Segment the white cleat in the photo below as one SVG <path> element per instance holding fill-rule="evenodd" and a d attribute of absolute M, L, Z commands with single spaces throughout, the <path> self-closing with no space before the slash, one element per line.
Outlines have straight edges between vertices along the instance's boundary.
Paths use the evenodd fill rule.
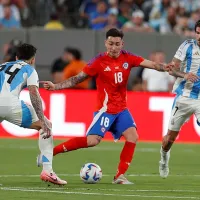
<path fill-rule="evenodd" d="M 167 178 L 169 173 L 169 169 L 168 165 L 160 161 L 159 162 L 159 169 L 160 177 L 165 178 Z"/>
<path fill-rule="evenodd" d="M 114 184 L 135 184 L 127 180 L 127 178 L 124 178 L 126 177 L 122 174 L 117 178 L 116 179 L 114 178 L 115 179 L 111 182 Z"/>
<path fill-rule="evenodd" d="M 42 158 L 42 154 L 39 154 L 36 159 L 37 166 L 39 167 L 43 166 Z"/>

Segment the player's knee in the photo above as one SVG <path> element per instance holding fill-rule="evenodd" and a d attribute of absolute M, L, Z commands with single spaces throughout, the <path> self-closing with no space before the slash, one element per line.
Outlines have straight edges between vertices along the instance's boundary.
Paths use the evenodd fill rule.
<path fill-rule="evenodd" d="M 101 136 L 95 135 L 90 135 L 87 137 L 87 141 L 88 147 L 92 147 L 98 145 L 100 142 L 102 138 Z"/>
<path fill-rule="evenodd" d="M 129 128 L 125 131 L 124 131 L 122 135 L 124 136 L 125 140 L 129 142 L 136 143 L 139 137 L 137 133 L 137 132 L 136 128 L 132 127 Z"/>
<path fill-rule="evenodd" d="M 138 132 L 133 132 L 129 134 L 126 136 L 126 141 L 130 142 L 135 143 L 138 141 L 139 137 L 137 133 Z"/>

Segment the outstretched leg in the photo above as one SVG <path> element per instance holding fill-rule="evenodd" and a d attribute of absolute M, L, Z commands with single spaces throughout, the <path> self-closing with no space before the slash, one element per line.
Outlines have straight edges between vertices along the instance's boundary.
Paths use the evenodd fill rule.
<path fill-rule="evenodd" d="M 78 137 L 70 139 L 69 140 L 58 145 L 54 148 L 53 154 L 54 156 L 60 153 L 68 152 L 71 151 L 76 150 L 82 148 L 86 148 L 95 146 L 99 144 L 102 138 L 101 136 L 95 135 L 89 135 L 86 137 Z"/>

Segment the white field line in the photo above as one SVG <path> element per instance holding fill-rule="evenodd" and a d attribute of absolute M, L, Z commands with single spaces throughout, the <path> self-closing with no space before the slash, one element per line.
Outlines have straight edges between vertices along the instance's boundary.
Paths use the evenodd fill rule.
<path fill-rule="evenodd" d="M 11 149 L 25 150 L 29 150 L 38 149 L 38 146 L 36 145 L 25 145 L 21 146 L 15 145 L 6 145 L 8 146 L 1 144 L 0 147 L 0 149 L 6 148 Z M 119 150 L 122 148 L 118 146 L 106 147 L 108 146 L 103 146 L 101 147 L 93 147 L 92 150 L 95 151 L 114 151 Z M 161 147 L 157 148 L 147 148 L 149 147 L 145 148 L 140 147 L 136 148 L 136 151 L 139 152 L 151 152 L 153 153 L 158 152 L 159 154 L 160 148 Z M 194 153 L 194 150 L 192 149 L 186 149 L 181 152 L 190 153 Z M 82 149 L 82 151 L 88 151 L 87 147 L 86 149 Z"/>
<path fill-rule="evenodd" d="M 22 188 L 18 189 L 16 188 L 2 187 L 0 190 L 9 191 L 29 192 L 33 192 L 48 193 L 65 194 L 85 195 L 92 195 L 105 196 L 126 197 L 133 197 L 150 198 L 158 198 L 175 199 L 200 199 L 199 197 L 195 197 L 189 196 L 191 197 L 181 196 L 156 196 L 148 195 L 130 194 L 123 194 L 125 195 L 119 194 L 105 193 L 83 192 L 71 192 L 65 191 L 47 190 L 30 189 Z"/>
<path fill-rule="evenodd" d="M 68 188 L 64 186 L 65 187 L 61 187 L 57 188 L 52 185 L 52 187 L 26 187 L 28 188 L 20 187 L 7 187 L 10 189 L 20 189 L 37 190 L 73 190 L 90 191 L 88 190 L 95 191 L 105 191 L 122 192 L 172 192 L 189 193 L 200 193 L 200 191 L 198 190 L 139 190 L 135 189 L 137 190 L 133 190 L 127 189 L 129 190 L 123 189 L 113 189 L 97 188 Z M 0 188 L 1 190 L 1 186 Z"/>
<path fill-rule="evenodd" d="M 24 174 L 20 174 L 14 175 L 14 174 L 12 175 L 0 175 L 0 178 L 15 177 L 39 177 L 39 175 Z M 160 177 L 159 174 L 129 174 L 125 176 L 129 177 L 127 176 L 132 177 Z M 185 177 L 183 176 L 192 177 L 200 177 L 200 174 L 176 174 L 178 175 L 174 174 L 176 175 L 169 175 L 169 177 Z M 67 177 L 81 176 L 78 174 L 56 174 L 59 176 L 67 176 L 65 177 L 69 176 Z M 108 174 L 103 174 L 103 176 L 112 176 L 114 175 Z"/>

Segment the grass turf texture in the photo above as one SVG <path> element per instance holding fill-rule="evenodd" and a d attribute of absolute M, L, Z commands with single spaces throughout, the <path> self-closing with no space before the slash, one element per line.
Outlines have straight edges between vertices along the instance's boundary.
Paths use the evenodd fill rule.
<path fill-rule="evenodd" d="M 136 150 L 134 159 L 127 173 L 127 178 L 135 183 L 134 185 L 113 185 L 111 182 L 116 171 L 119 159 L 119 155 L 124 143 L 103 142 L 97 147 L 75 151 L 58 155 L 54 158 L 54 169 L 60 177 L 67 180 L 68 184 L 64 187 L 52 186 L 48 187 L 47 184 L 40 181 L 39 176 L 41 168 L 36 167 L 36 157 L 39 151 L 36 140 L 17 139 L 13 140 L 9 139 L 0 139 L 0 200 L 24 200 L 22 199 L 36 200 L 40 199 L 45 200 L 61 200 L 65 199 L 76 200 L 81 200 L 85 199 L 90 200 L 103 200 L 111 200 L 132 199 L 136 200 L 175 199 L 200 199 L 200 170 L 199 145 L 195 144 L 175 144 L 171 152 L 170 169 L 170 176 L 166 179 L 161 179 L 158 174 L 158 164 L 160 156 L 160 144 L 156 143 L 138 143 Z M 103 174 L 103 179 L 97 184 L 92 185 L 84 184 L 80 179 L 79 172 L 83 164 L 88 162 L 93 162 L 98 164 L 102 168 Z M 55 141 L 56 145 L 62 141 Z"/>

